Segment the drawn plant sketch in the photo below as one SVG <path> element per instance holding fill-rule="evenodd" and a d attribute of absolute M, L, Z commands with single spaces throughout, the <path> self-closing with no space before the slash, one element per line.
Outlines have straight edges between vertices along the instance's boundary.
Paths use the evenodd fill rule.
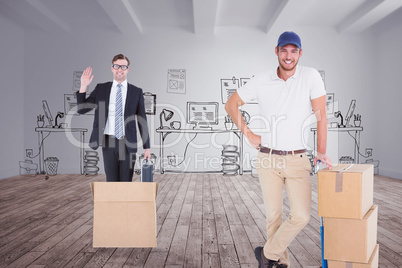
<path fill-rule="evenodd" d="M 168 84 L 167 91 L 169 93 L 173 93 L 186 94 L 186 70 L 184 69 L 169 69 L 168 71 L 167 80 Z"/>

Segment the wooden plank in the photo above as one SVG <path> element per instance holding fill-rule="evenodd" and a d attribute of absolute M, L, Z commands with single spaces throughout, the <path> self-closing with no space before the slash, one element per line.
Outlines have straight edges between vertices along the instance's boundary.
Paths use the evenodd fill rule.
<path fill-rule="evenodd" d="M 99 248 L 93 256 L 83 267 L 87 268 L 102 267 L 104 266 L 107 261 L 114 252 L 117 249 L 113 248 Z"/>
<path fill-rule="evenodd" d="M 178 225 L 172 241 L 171 245 L 166 262 L 165 266 L 173 266 L 178 265 L 176 266 L 182 267 L 184 263 L 184 259 L 186 247 L 186 245 L 189 233 L 189 226 Z"/>
<path fill-rule="evenodd" d="M 265 210 L 259 180 L 247 174 L 234 176 L 223 176 L 219 174 L 155 174 L 154 180 L 160 183 L 157 201 L 157 214 L 158 248 L 109 249 L 92 247 L 92 230 L 93 202 L 88 183 L 95 181 L 105 181 L 104 175 L 95 176 L 71 175 L 56 175 L 47 180 L 42 176 L 28 178 L 21 176 L 0 180 L 0 267 L 155 267 L 257 267 L 257 262 L 254 256 L 254 247 L 263 245 L 266 240 Z M 375 175 L 374 186 L 374 203 L 379 205 L 378 226 L 378 242 L 380 246 L 380 267 L 402 267 L 402 225 L 400 195 L 402 191 L 402 181 Z M 312 178 L 312 203 L 311 220 L 291 244 L 288 251 L 292 267 L 319 267 L 321 260 L 316 174 Z M 283 204 L 284 218 L 289 214 L 289 201 L 283 189 Z"/>
<path fill-rule="evenodd" d="M 215 220 L 217 232 L 217 240 L 219 245 L 226 244 L 234 244 L 229 224 L 227 220 L 226 215 L 222 214 L 215 214 Z"/>
<path fill-rule="evenodd" d="M 126 262 L 130 256 L 133 249 L 131 248 L 117 248 L 113 253 L 109 259 L 107 261 L 103 267 L 103 268 L 122 267 Z M 61 267 L 63 266 L 58 266 Z"/>
<path fill-rule="evenodd" d="M 123 266 L 123 268 L 131 268 L 136 267 L 134 268 L 142 267 L 146 261 L 150 253 L 152 248 L 134 248 L 131 252 L 131 253 L 126 262 Z"/>
<path fill-rule="evenodd" d="M 235 246 L 231 244 L 227 245 L 228 244 L 222 244 L 218 246 L 219 250 L 220 262 L 221 267 L 224 268 L 228 268 L 241 267 L 238 258 L 236 251 Z"/>
<path fill-rule="evenodd" d="M 201 267 L 202 265 L 202 249 L 201 251 L 202 243 L 202 229 L 189 227 L 191 228 L 190 229 L 186 247 L 184 266 L 185 267 Z"/>
<path fill-rule="evenodd" d="M 202 245 L 202 250 L 204 254 L 209 253 L 218 253 L 218 252 L 217 232 L 216 227 L 215 220 L 213 219 L 204 218 L 203 220 Z"/>
<path fill-rule="evenodd" d="M 203 253 L 202 266 L 204 268 L 220 268 L 220 263 L 219 254 L 217 253 L 205 252 L 207 253 Z"/>
<path fill-rule="evenodd" d="M 230 225 L 230 227 L 232 234 L 236 250 L 240 264 L 250 264 L 254 262 L 255 258 L 254 253 L 254 249 L 251 245 L 248 238 L 246 231 L 244 230 L 244 226 L 240 224 L 236 225 Z"/>

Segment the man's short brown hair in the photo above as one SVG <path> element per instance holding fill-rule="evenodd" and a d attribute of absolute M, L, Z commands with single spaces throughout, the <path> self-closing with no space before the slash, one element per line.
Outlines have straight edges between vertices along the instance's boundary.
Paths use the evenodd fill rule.
<path fill-rule="evenodd" d="M 127 61 L 127 65 L 129 66 L 130 65 L 130 61 L 126 56 L 122 54 L 117 54 L 119 55 L 114 56 L 112 62 L 112 64 L 116 61 L 120 59 L 123 59 Z"/>

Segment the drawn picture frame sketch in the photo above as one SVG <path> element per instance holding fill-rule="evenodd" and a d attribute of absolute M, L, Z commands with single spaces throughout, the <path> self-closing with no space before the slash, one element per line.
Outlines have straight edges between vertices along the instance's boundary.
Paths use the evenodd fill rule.
<path fill-rule="evenodd" d="M 74 94 L 64 94 L 64 110 L 65 114 L 72 114 L 76 116 L 80 115 L 77 112 L 77 102 L 76 95 Z M 95 112 L 94 109 L 85 114 L 86 115 L 94 115 Z"/>
<path fill-rule="evenodd" d="M 329 114 L 333 114 L 334 112 L 334 93 L 328 93 L 327 92 L 326 97 L 327 113 Z"/>
<path fill-rule="evenodd" d="M 233 76 L 231 79 L 221 79 L 221 90 L 222 102 L 224 105 L 231 96 L 239 87 L 239 79 L 238 79 Z"/>
<path fill-rule="evenodd" d="M 83 71 L 73 71 L 73 84 L 72 91 L 74 91 L 75 92 L 80 90 L 81 84 L 81 80 L 80 80 L 83 73 Z"/>
<path fill-rule="evenodd" d="M 167 92 L 170 93 L 186 94 L 186 70 L 184 69 L 168 69 L 167 82 L 168 83 L 167 88 Z"/>
<path fill-rule="evenodd" d="M 144 100 L 145 110 L 146 114 L 153 115 L 157 114 L 156 113 L 156 94 L 153 94 L 149 92 L 145 92 L 144 94 L 143 92 Z"/>
<path fill-rule="evenodd" d="M 227 101 L 236 90 L 241 87 L 245 85 L 250 79 L 251 78 L 242 78 L 238 79 L 233 76 L 231 79 L 221 79 L 221 92 L 222 102 L 224 105 Z M 257 102 L 249 102 L 246 104 L 257 104 Z"/>
<path fill-rule="evenodd" d="M 251 78 L 240 78 L 240 87 L 244 86 L 250 79 Z"/>
<path fill-rule="evenodd" d="M 325 82 L 325 70 L 318 70 L 318 72 L 319 72 L 324 83 L 324 87 L 326 83 Z"/>

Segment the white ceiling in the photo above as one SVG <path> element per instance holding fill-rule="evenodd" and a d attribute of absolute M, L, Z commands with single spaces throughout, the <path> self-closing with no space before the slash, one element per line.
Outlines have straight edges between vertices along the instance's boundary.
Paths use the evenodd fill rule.
<path fill-rule="evenodd" d="M 197 34 L 214 34 L 217 29 L 225 29 L 225 27 L 240 27 L 253 29 L 266 33 L 279 26 L 289 28 L 296 26 L 319 26 L 332 27 L 340 32 L 359 33 L 373 26 L 397 10 L 401 11 L 402 0 L 0 0 L 0 15 L 5 16 L 28 31 L 44 31 L 50 33 L 70 33 L 101 30 L 118 31 L 126 35 L 137 33 L 145 34 L 151 31 L 160 30 L 164 31 L 175 30 L 190 32 Z"/>

